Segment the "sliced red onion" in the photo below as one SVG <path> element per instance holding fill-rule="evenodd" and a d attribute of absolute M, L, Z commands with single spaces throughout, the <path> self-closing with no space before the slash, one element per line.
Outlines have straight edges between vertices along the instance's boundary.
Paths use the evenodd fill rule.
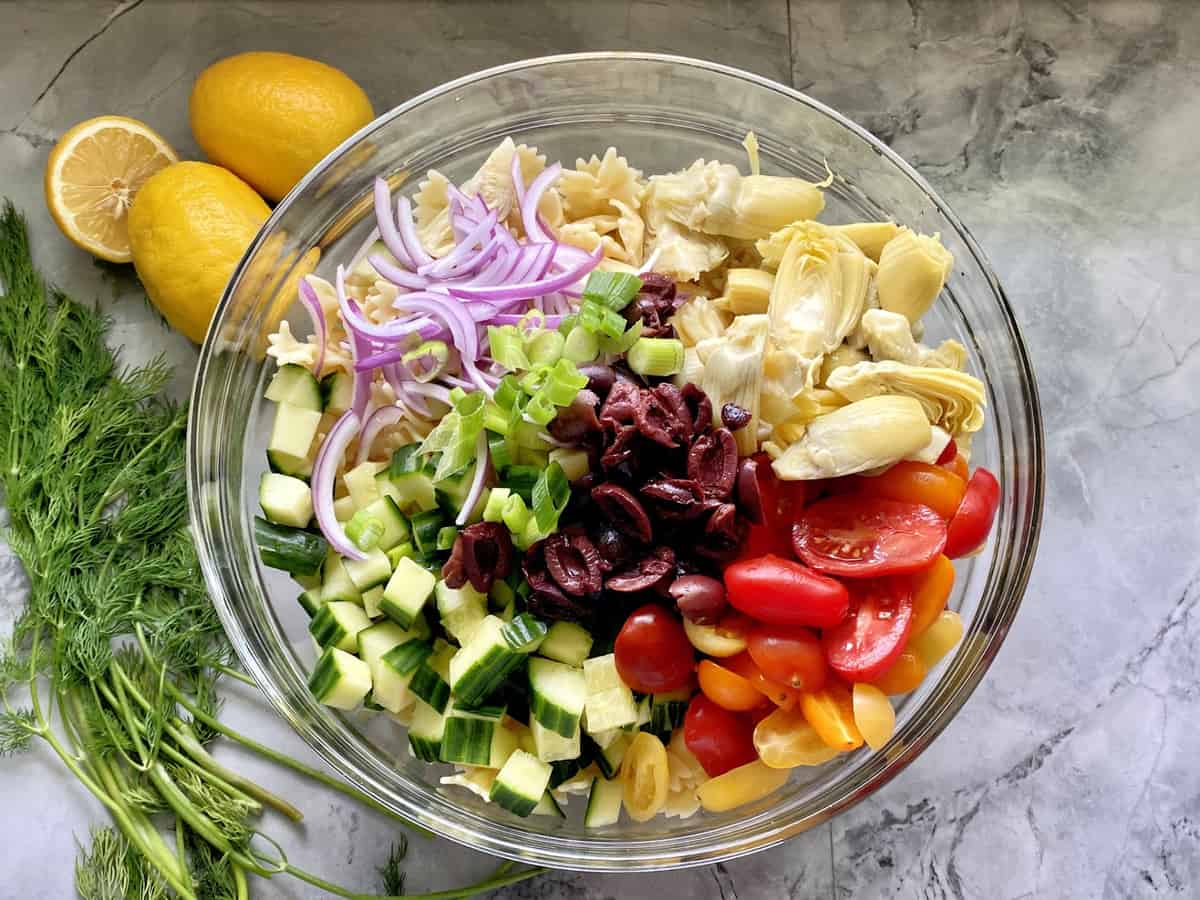
<path fill-rule="evenodd" d="M 475 451 L 475 470 L 470 489 L 466 498 L 455 520 L 455 524 L 460 526 L 464 525 L 482 495 L 489 465 L 486 429 L 481 429 L 477 439 Z"/>
<path fill-rule="evenodd" d="M 497 222 L 496 213 L 491 213 L 471 229 L 450 253 L 438 260 L 418 267 L 417 271 L 419 275 L 430 277 L 443 277 L 454 273 L 456 269 L 470 258 L 476 247 L 485 245 Z"/>
<path fill-rule="evenodd" d="M 373 254 L 368 257 L 368 262 L 382 278 L 400 287 L 415 290 L 426 289 L 429 285 L 429 279 L 404 269 L 396 265 L 377 254 Z"/>
<path fill-rule="evenodd" d="M 433 258 L 424 248 L 417 233 L 410 202 L 408 197 L 402 195 L 397 202 L 398 218 L 398 231 L 404 246 L 413 262 L 413 268 L 429 263 Z"/>
<path fill-rule="evenodd" d="M 424 292 L 405 295 L 399 299 L 403 304 L 406 312 L 415 312 L 438 316 L 444 320 L 449 328 L 453 341 L 464 361 L 468 359 L 473 360 L 477 357 L 479 339 L 476 325 L 465 306 L 451 297 L 431 292 Z"/>
<path fill-rule="evenodd" d="M 321 445 L 316 458 L 311 479 L 314 512 L 321 532 L 332 548 L 341 555 L 357 560 L 365 559 L 366 555 L 347 537 L 334 512 L 334 486 L 338 467 L 349 445 L 358 432 L 360 419 L 351 409 L 343 414 L 335 424 Z"/>
<path fill-rule="evenodd" d="M 324 363 L 327 328 L 326 316 L 322 305 L 315 291 L 304 277 L 299 280 L 299 298 L 311 318 L 317 345 L 317 353 L 314 368 L 315 375 L 319 380 Z"/>
<path fill-rule="evenodd" d="M 521 203 L 521 214 L 523 226 L 528 239 L 532 243 L 546 243 L 549 238 L 537 214 L 539 203 L 546 191 L 561 174 L 562 167 L 560 163 L 554 163 L 538 175 L 530 184 Z"/>
<path fill-rule="evenodd" d="M 514 192 L 516 199 L 518 208 L 522 206 L 526 191 L 519 153 L 514 152 L 510 169 Z"/>
<path fill-rule="evenodd" d="M 356 464 L 361 464 L 368 459 L 372 444 L 381 430 L 402 420 L 404 416 L 404 410 L 399 406 L 382 406 L 377 409 L 367 418 L 359 436 L 359 443 L 356 455 Z"/>
<path fill-rule="evenodd" d="M 377 224 L 370 232 L 358 249 L 352 256 L 347 266 L 348 271 L 353 272 L 366 257 L 369 251 L 376 241 L 381 239 L 379 226 Z"/>
<path fill-rule="evenodd" d="M 603 257 L 599 246 L 595 253 L 589 256 L 588 263 L 540 280 L 514 284 L 476 287 L 468 286 L 456 286 L 449 289 L 453 295 L 466 299 L 481 299 L 493 301 L 529 299 L 566 288 L 578 282 L 600 263 Z"/>
<path fill-rule="evenodd" d="M 442 384 L 413 382 L 405 384 L 405 389 L 408 394 L 425 396 L 443 403 L 448 406 L 452 405 L 450 397 L 450 390 Z"/>
<path fill-rule="evenodd" d="M 374 208 L 380 237 L 389 250 L 403 266 L 409 269 L 415 268 L 413 260 L 400 236 L 392 210 L 390 187 L 382 177 L 376 177 L 374 184 Z"/>

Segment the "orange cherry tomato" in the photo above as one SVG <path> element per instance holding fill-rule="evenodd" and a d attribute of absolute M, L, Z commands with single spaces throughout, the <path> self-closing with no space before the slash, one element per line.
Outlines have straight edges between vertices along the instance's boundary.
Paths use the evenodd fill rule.
<path fill-rule="evenodd" d="M 930 567 L 922 572 L 912 576 L 912 592 L 913 620 L 909 636 L 914 637 L 927 629 L 945 608 L 955 580 L 955 572 L 953 564 L 945 555 L 938 557 Z"/>
<path fill-rule="evenodd" d="M 790 709 L 797 705 L 801 696 L 801 692 L 782 684 L 773 682 L 766 678 L 746 651 L 721 661 L 723 666 L 739 675 L 747 681 L 776 706 Z"/>
<path fill-rule="evenodd" d="M 888 695 L 904 694 L 916 689 L 920 684 L 927 672 L 927 667 L 921 657 L 909 649 L 905 649 L 889 669 L 872 681 L 874 685 Z"/>
<path fill-rule="evenodd" d="M 855 749 L 863 744 L 864 738 L 855 723 L 851 690 L 841 682 L 831 681 L 819 691 L 803 694 L 800 700 L 800 706 L 805 718 L 825 743 L 833 749 L 844 752 Z"/>
<path fill-rule="evenodd" d="M 827 666 L 820 640 L 815 632 L 802 626 L 780 626 L 763 623 L 756 626 L 748 635 L 747 649 L 754 662 L 768 679 L 801 690 L 816 690 L 823 686 L 827 675 Z"/>
<path fill-rule="evenodd" d="M 710 660 L 703 660 L 698 664 L 697 673 L 700 689 L 706 697 L 724 709 L 736 712 L 742 712 L 754 709 L 763 704 L 764 700 L 763 694 L 748 680 L 740 675 Z"/>
<path fill-rule="evenodd" d="M 922 504 L 931 508 L 946 520 L 950 519 L 958 509 L 966 490 L 966 482 L 956 474 L 940 466 L 913 461 L 900 461 L 879 476 L 860 479 L 860 491 L 865 494 L 904 502 Z"/>
<path fill-rule="evenodd" d="M 962 455 L 956 454 L 954 458 L 948 463 L 944 463 L 944 467 L 958 476 L 965 482 L 969 479 L 969 471 L 967 462 Z"/>

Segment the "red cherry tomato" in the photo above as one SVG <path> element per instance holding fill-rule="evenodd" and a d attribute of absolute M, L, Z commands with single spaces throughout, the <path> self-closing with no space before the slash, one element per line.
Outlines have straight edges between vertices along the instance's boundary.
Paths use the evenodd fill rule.
<path fill-rule="evenodd" d="M 804 563 L 821 572 L 848 578 L 864 578 L 890 574 L 905 574 L 921 570 L 931 564 L 942 551 L 946 541 L 946 523 L 936 512 L 924 505 L 860 495 L 846 495 L 826 499 L 804 509 L 793 528 L 793 546 L 797 555 Z"/>
<path fill-rule="evenodd" d="M 958 453 L 957 444 L 951 439 L 946 445 L 936 461 L 936 465 L 944 465 L 953 461 Z"/>
<path fill-rule="evenodd" d="M 751 720 L 727 711 L 702 694 L 694 697 L 689 705 L 684 722 L 684 742 L 711 778 L 758 759 L 753 743 L 753 725 Z"/>
<path fill-rule="evenodd" d="M 820 627 L 830 626 L 840 622 L 845 615 L 849 600 L 846 587 L 839 582 L 815 573 L 800 563 L 773 555 L 736 561 L 725 569 L 724 576 L 728 600 L 733 607 L 759 621 L 782 625 L 808 625 Z"/>
<path fill-rule="evenodd" d="M 750 525 L 739 556 L 740 559 L 751 559 L 771 554 L 785 557 L 791 557 L 792 553 L 789 537 L 789 526 L 779 527 L 763 523 Z"/>
<path fill-rule="evenodd" d="M 962 501 L 949 524 L 944 554 L 952 559 L 969 554 L 983 545 L 991 529 L 1000 500 L 1000 486 L 994 475 L 985 468 L 980 467 L 975 470 L 967 484 L 967 489 Z"/>
<path fill-rule="evenodd" d="M 623 681 L 634 690 L 646 693 L 658 693 L 680 689 L 690 682 L 694 666 L 694 653 L 680 620 L 663 607 L 655 604 L 646 604 L 629 615 L 617 636 L 614 647 L 616 667 Z"/>
<path fill-rule="evenodd" d="M 829 667 L 846 680 L 852 682 L 871 681 L 886 672 L 901 654 L 912 625 L 913 617 L 911 586 L 906 578 L 882 578 L 857 581 L 852 585 L 850 614 L 842 624 L 824 631 L 822 643 Z"/>
<path fill-rule="evenodd" d="M 824 684 L 827 676 L 827 666 L 820 640 L 812 630 L 801 626 L 762 625 L 755 626 L 748 636 L 747 648 L 750 656 L 768 679 L 807 692 L 819 690 Z"/>

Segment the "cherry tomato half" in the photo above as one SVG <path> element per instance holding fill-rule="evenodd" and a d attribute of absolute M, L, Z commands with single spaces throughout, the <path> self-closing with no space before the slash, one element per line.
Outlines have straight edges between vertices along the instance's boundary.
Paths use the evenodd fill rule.
<path fill-rule="evenodd" d="M 711 778 L 758 759 L 753 742 L 753 723 L 748 719 L 724 709 L 702 694 L 693 698 L 689 705 L 684 722 L 684 743 Z"/>
<path fill-rule="evenodd" d="M 955 578 L 953 563 L 945 556 L 940 556 L 929 568 L 911 576 L 913 604 L 913 622 L 910 635 L 914 637 L 927 629 L 937 618 L 945 608 L 952 589 Z"/>
<path fill-rule="evenodd" d="M 702 660 L 697 667 L 697 675 L 700 689 L 704 695 L 723 708 L 735 712 L 743 712 L 752 710 L 768 703 L 767 699 L 750 681 L 738 674 L 710 660 Z"/>
<path fill-rule="evenodd" d="M 870 681 L 886 672 L 901 654 L 912 625 L 913 615 L 911 585 L 906 578 L 882 578 L 855 582 L 852 587 L 850 612 L 844 623 L 824 631 L 822 642 L 828 664 L 838 674 L 849 682 Z"/>
<path fill-rule="evenodd" d="M 784 684 L 772 681 L 765 676 L 746 651 L 721 661 L 722 666 L 739 675 L 751 684 L 776 706 L 789 709 L 796 706 L 803 693 Z"/>
<path fill-rule="evenodd" d="M 966 459 L 960 454 L 956 454 L 948 463 L 944 464 L 945 468 L 957 475 L 965 482 L 969 480 L 969 471 Z"/>
<path fill-rule="evenodd" d="M 992 526 L 1000 500 L 1000 486 L 994 475 L 985 468 L 978 467 L 970 478 L 965 495 L 949 524 L 945 549 L 946 556 L 956 558 L 972 553 L 984 544 Z"/>
<path fill-rule="evenodd" d="M 860 492 L 866 495 L 929 506 L 947 521 L 956 513 L 966 491 L 966 483 L 954 473 L 942 467 L 914 461 L 902 461 L 895 464 L 882 474 L 874 477 L 865 477 L 860 480 Z"/>
<path fill-rule="evenodd" d="M 645 693 L 657 693 L 680 689 L 689 683 L 694 665 L 693 650 L 680 620 L 663 607 L 656 604 L 646 604 L 630 614 L 617 636 L 614 647 L 616 667 L 623 681 L 632 689 Z"/>
<path fill-rule="evenodd" d="M 802 691 L 814 691 L 823 686 L 827 676 L 827 666 L 820 640 L 812 630 L 801 626 L 786 626 L 761 624 L 755 627 L 749 634 L 747 643 L 750 656 L 767 678 Z"/>
<path fill-rule="evenodd" d="M 903 574 L 918 571 L 926 567 L 941 553 L 946 541 L 947 525 L 935 511 L 923 505 L 860 495 L 849 495 L 826 499 L 804 509 L 793 529 L 793 546 L 800 560 L 820 572 L 850 578 L 866 578 L 889 574 Z"/>
<path fill-rule="evenodd" d="M 945 446 L 936 461 L 936 465 L 945 465 L 952 462 L 958 455 L 958 451 L 956 443 L 951 439 Z"/>
<path fill-rule="evenodd" d="M 756 559 L 738 560 L 725 569 L 724 576 L 728 600 L 733 607 L 759 621 L 785 625 L 832 626 L 845 617 L 849 599 L 846 587 L 836 580 L 822 576 L 797 562 L 770 554 Z"/>

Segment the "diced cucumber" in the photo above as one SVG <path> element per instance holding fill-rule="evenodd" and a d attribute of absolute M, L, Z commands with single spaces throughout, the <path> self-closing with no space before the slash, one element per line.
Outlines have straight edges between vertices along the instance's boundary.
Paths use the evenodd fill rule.
<path fill-rule="evenodd" d="M 583 671 L 558 662 L 533 657 L 529 662 L 530 708 L 531 715 L 544 727 L 568 739 L 578 731 L 587 695 L 586 683 Z"/>
<path fill-rule="evenodd" d="M 417 638 L 414 634 L 390 622 L 383 622 L 364 629 L 357 636 L 358 654 L 370 667 L 373 685 L 372 699 L 383 708 L 394 713 L 410 705 L 413 699 L 409 686 L 414 670 L 431 650 L 430 644 Z"/>
<path fill-rule="evenodd" d="M 320 588 L 318 587 L 303 591 L 298 597 L 298 602 L 310 618 L 315 615 L 323 602 Z"/>
<path fill-rule="evenodd" d="M 312 590 L 321 588 L 323 580 L 319 572 L 314 574 L 298 574 L 292 575 L 292 580 L 304 590 Z"/>
<path fill-rule="evenodd" d="M 268 519 L 273 522 L 299 528 L 305 528 L 313 516 L 313 507 L 311 489 L 305 481 L 291 476 L 275 473 L 264 473 L 260 479 L 259 498 L 260 504 Z"/>
<path fill-rule="evenodd" d="M 335 647 L 327 647 L 318 660 L 308 682 L 309 689 L 319 702 L 332 707 L 345 710 L 352 709 L 359 705 L 371 689 L 372 685 L 369 667 L 366 663 L 349 653 Z"/>
<path fill-rule="evenodd" d="M 345 561 L 331 549 L 325 560 L 323 571 L 322 597 L 327 601 L 339 600 L 358 603 L 362 603 L 362 593 L 355 585 L 345 567 Z"/>
<path fill-rule="evenodd" d="M 421 611 L 433 590 L 436 582 L 435 576 L 410 558 L 405 557 L 400 559 L 395 571 L 387 582 L 379 607 L 385 615 L 403 627 L 409 627 Z"/>
<path fill-rule="evenodd" d="M 376 547 L 388 551 L 406 541 L 410 535 L 409 523 L 390 496 L 382 496 L 364 508 L 355 512 L 346 526 L 346 535 L 362 550 L 366 551 Z"/>
<path fill-rule="evenodd" d="M 592 647 L 593 639 L 590 633 L 577 623 L 558 621 L 551 625 L 545 639 L 537 650 L 540 655 L 572 666 L 581 666 L 588 656 Z"/>
<path fill-rule="evenodd" d="M 307 476 L 311 471 L 311 459 L 309 453 L 322 418 L 321 410 L 306 409 L 287 403 L 279 403 L 267 449 L 269 463 L 282 474 Z"/>
<path fill-rule="evenodd" d="M 622 728 L 613 728 L 596 732 L 588 732 L 588 736 L 595 745 L 602 749 L 606 749 L 616 740 L 628 732 Z"/>
<path fill-rule="evenodd" d="M 464 471 L 435 483 L 435 495 L 440 507 L 448 519 L 455 520 L 468 499 L 474 478 L 475 466 L 470 464 Z M 467 519 L 467 525 L 481 520 L 486 503 L 486 496 L 481 495 L 477 500 Z"/>
<path fill-rule="evenodd" d="M 412 540 L 419 554 L 429 557 L 438 551 L 438 535 L 444 523 L 442 513 L 437 509 L 423 512 L 419 512 L 412 516 L 411 520 Z"/>
<path fill-rule="evenodd" d="M 444 711 L 450 696 L 449 680 L 449 662 L 456 652 L 454 648 L 439 638 L 434 644 L 433 653 L 415 671 L 409 685 L 410 691 L 417 697 L 438 711 Z"/>
<path fill-rule="evenodd" d="M 586 683 L 586 728 L 589 733 L 597 733 L 638 723 L 638 706 L 631 691 L 621 680 L 615 665 L 615 657 L 611 654 L 584 661 L 583 667 Z"/>
<path fill-rule="evenodd" d="M 541 799 L 532 811 L 531 815 L 547 816 L 565 819 L 565 814 L 548 789 L 543 795 Z"/>
<path fill-rule="evenodd" d="M 388 463 L 367 461 L 356 466 L 345 473 L 343 477 L 347 490 L 357 509 L 364 509 L 380 497 L 376 484 L 375 477 L 381 471 L 387 468 Z"/>
<path fill-rule="evenodd" d="M 457 703 L 469 707 L 480 703 L 499 687 L 510 671 L 520 664 L 524 655 L 510 648 L 504 636 L 505 625 L 499 618 L 489 615 L 482 620 L 469 639 L 449 662 L 450 686 Z"/>
<path fill-rule="evenodd" d="M 595 778 L 592 784 L 584 817 L 585 828 L 598 828 L 617 824 L 620 818 L 623 800 L 623 783 L 616 779 Z"/>
<path fill-rule="evenodd" d="M 353 399 L 353 377 L 346 372 L 336 371 L 325 376 L 320 383 L 321 398 L 324 411 L 340 414 L 350 409 Z"/>
<path fill-rule="evenodd" d="M 415 703 L 412 718 L 408 731 L 409 744 L 415 758 L 428 762 L 439 762 L 441 758 L 441 749 L 445 725 L 445 715 L 419 699 Z"/>
<path fill-rule="evenodd" d="M 503 508 L 512 492 L 508 488 L 494 487 L 487 492 L 487 496 L 482 517 L 484 521 L 498 523 L 502 521 L 502 514 Z"/>
<path fill-rule="evenodd" d="M 581 734 L 578 727 L 571 736 L 565 737 L 541 725 L 536 719 L 531 717 L 530 728 L 533 738 L 537 756 L 545 762 L 552 762 L 577 759 L 581 752 Z"/>
<path fill-rule="evenodd" d="M 618 737 L 603 749 L 594 744 L 589 748 L 591 757 L 595 762 L 605 778 L 614 778 L 619 770 L 622 761 L 632 739 L 627 733 L 619 732 Z"/>
<path fill-rule="evenodd" d="M 410 444 L 396 450 L 388 468 L 388 476 L 394 490 L 392 495 L 403 512 L 410 517 L 417 513 L 436 509 L 438 506 L 432 477 L 434 469 L 429 464 L 427 458 L 418 453 L 419 444 Z"/>
<path fill-rule="evenodd" d="M 521 749 L 513 751 L 497 775 L 489 794 L 491 801 L 521 817 L 530 815 L 546 795 L 551 770 L 550 765 Z"/>
<path fill-rule="evenodd" d="M 435 590 L 438 612 L 443 628 L 462 646 L 466 645 L 487 615 L 487 596 L 477 591 L 468 583 L 459 588 L 451 588 L 443 581 L 438 581 Z"/>
<path fill-rule="evenodd" d="M 589 472 L 591 468 L 586 450 L 574 448 L 557 448 L 550 451 L 548 457 L 549 462 L 556 462 L 561 466 L 568 481 L 573 483 L 581 478 Z"/>
<path fill-rule="evenodd" d="M 649 730 L 665 742 L 669 740 L 670 735 L 673 730 L 683 725 L 691 696 L 687 690 L 666 693 L 651 695 Z"/>
<path fill-rule="evenodd" d="M 357 648 L 357 636 L 359 632 L 371 626 L 371 622 L 361 606 L 350 602 L 335 601 L 327 602 L 319 608 L 309 623 L 309 631 L 321 647 L 333 646 L 348 652 L 355 652 Z"/>
<path fill-rule="evenodd" d="M 521 653 L 535 653 L 549 631 L 546 624 L 528 612 L 510 617 L 501 634 L 510 650 Z M 509 599 L 507 608 L 515 608 L 514 600 Z"/>
<path fill-rule="evenodd" d="M 366 558 L 359 560 L 344 560 L 345 571 L 356 588 L 361 592 L 388 582 L 392 572 L 389 560 L 385 552 L 378 548 L 366 552 Z"/>
<path fill-rule="evenodd" d="M 629 726 L 624 726 L 628 729 L 640 729 L 644 726 L 649 727 L 651 720 L 651 697 L 647 695 L 636 701 L 637 707 L 637 717 L 634 723 Z"/>
<path fill-rule="evenodd" d="M 333 506 L 334 514 L 337 521 L 341 523 L 346 523 L 350 521 L 357 511 L 353 498 L 348 495 L 335 500 Z"/>
<path fill-rule="evenodd" d="M 445 729 L 442 741 L 441 758 L 444 762 L 500 768 L 517 748 L 518 739 L 514 733 L 502 725 L 503 710 L 499 708 L 490 708 L 471 711 L 463 710 L 452 704 L 447 708 Z"/>
<path fill-rule="evenodd" d="M 286 364 L 278 369 L 264 393 L 266 399 L 279 403 L 288 403 L 303 409 L 322 410 L 323 404 L 320 387 L 314 375 L 305 367 L 295 364 Z"/>
<path fill-rule="evenodd" d="M 404 558 L 416 558 L 416 551 L 411 541 L 404 541 L 387 551 L 389 561 L 394 571 L 399 565 L 399 561 Z"/>
<path fill-rule="evenodd" d="M 255 540 L 263 563 L 268 566 L 286 571 L 294 575 L 312 575 L 319 571 L 328 551 L 328 545 L 322 536 L 291 526 L 272 523 L 261 517 L 255 517 Z"/>
<path fill-rule="evenodd" d="M 551 762 L 552 772 L 549 787 L 554 789 L 573 778 L 584 768 L 584 760 L 578 757 Z M 534 751 L 536 756 L 536 746 Z"/>
<path fill-rule="evenodd" d="M 379 619 L 383 614 L 380 603 L 381 604 L 384 588 L 380 585 L 362 593 L 362 603 L 365 613 L 372 619 Z"/>
<path fill-rule="evenodd" d="M 458 529 L 452 525 L 446 525 L 441 527 L 438 531 L 435 544 L 436 551 L 440 552 L 451 551 L 456 541 L 458 533 Z"/>

